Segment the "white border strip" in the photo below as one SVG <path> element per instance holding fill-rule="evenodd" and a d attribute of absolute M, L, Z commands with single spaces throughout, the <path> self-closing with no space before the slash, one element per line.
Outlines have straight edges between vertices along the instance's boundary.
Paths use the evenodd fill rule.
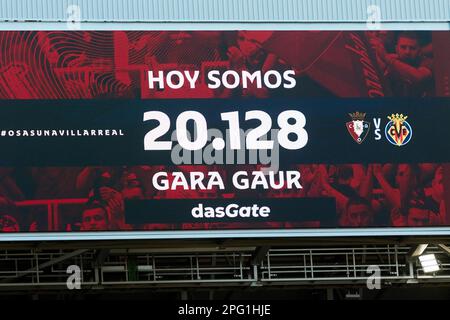
<path fill-rule="evenodd" d="M 339 229 L 322 229 L 270 230 L 207 230 L 189 231 L 185 230 L 175 231 L 127 231 L 83 232 L 48 232 L 8 233 L 0 234 L 0 242 L 13 241 L 43 241 L 102 240 L 140 240 L 151 239 L 155 240 L 172 239 L 194 240 L 203 239 L 232 238 L 292 238 L 296 237 L 301 238 L 310 237 L 314 238 L 323 237 L 374 237 L 397 236 L 450 236 L 450 227 L 424 227 L 416 228 L 408 227 L 406 228 L 371 228 L 351 229 L 347 228 Z"/>
<path fill-rule="evenodd" d="M 125 31 L 130 30 L 142 31 L 149 30 L 153 31 L 178 30 L 183 30 L 187 31 L 196 30 L 362 30 L 364 31 L 369 30 L 365 22 L 357 23 L 329 22 L 320 23 L 282 22 L 251 22 L 247 23 L 227 22 L 208 22 L 202 23 L 196 22 L 192 23 L 180 22 L 143 23 L 129 22 L 80 22 L 80 30 L 84 31 L 93 30 L 121 30 Z M 30 30 L 34 31 L 39 30 L 74 30 L 67 23 L 63 22 L 0 22 L 0 31 L 13 30 L 18 30 L 23 31 Z M 428 30 L 432 31 L 443 30 L 450 30 L 450 22 L 386 22 L 381 24 L 381 30 Z"/>

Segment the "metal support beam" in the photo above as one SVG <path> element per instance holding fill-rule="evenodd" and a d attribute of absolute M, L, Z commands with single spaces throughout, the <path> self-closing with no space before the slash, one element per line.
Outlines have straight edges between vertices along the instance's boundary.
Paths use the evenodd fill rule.
<path fill-rule="evenodd" d="M 100 250 L 99 250 L 96 256 L 96 263 L 98 267 L 101 267 L 108 256 L 111 250 L 109 249 L 102 249 Z"/>
<path fill-rule="evenodd" d="M 257 247 L 251 259 L 251 265 L 259 265 L 264 258 L 267 254 L 271 247 L 269 246 L 260 246 L 262 247 Z"/>
<path fill-rule="evenodd" d="M 418 246 L 412 247 L 408 255 L 409 258 L 414 258 L 419 256 L 423 254 L 423 253 L 426 249 L 428 246 L 428 244 L 419 244 Z"/>
<path fill-rule="evenodd" d="M 448 254 L 450 254 L 450 247 L 447 246 L 443 244 L 438 244 L 438 246 Z"/>

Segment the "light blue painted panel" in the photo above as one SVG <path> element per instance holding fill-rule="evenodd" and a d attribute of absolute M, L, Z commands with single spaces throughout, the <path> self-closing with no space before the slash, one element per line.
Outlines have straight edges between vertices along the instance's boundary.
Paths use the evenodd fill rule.
<path fill-rule="evenodd" d="M 284 22 L 323 22 L 338 21 L 361 22 L 367 19 L 367 9 L 369 5 L 379 5 L 382 21 L 450 21 L 450 0 L 0 0 L 0 20 L 7 21 L 65 21 L 67 17 L 67 6 L 72 5 L 78 5 L 81 10 L 81 20 L 93 22 L 109 21 L 152 22 L 251 22 L 257 21 Z"/>

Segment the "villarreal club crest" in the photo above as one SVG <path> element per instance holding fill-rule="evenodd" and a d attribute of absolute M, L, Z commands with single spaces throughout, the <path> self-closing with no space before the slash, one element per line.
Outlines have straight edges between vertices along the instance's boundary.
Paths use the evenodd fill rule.
<path fill-rule="evenodd" d="M 385 130 L 385 134 L 388 141 L 392 144 L 399 147 L 407 144 L 411 140 L 412 136 L 412 129 L 410 125 L 406 120 L 408 117 L 402 114 L 397 113 L 387 117 L 391 121 L 389 121 L 386 126 Z"/>

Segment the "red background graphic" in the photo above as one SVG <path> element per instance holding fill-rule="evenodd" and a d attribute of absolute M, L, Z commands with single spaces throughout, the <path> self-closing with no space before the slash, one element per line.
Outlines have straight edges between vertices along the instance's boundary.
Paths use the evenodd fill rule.
<path fill-rule="evenodd" d="M 144 99 L 167 98 L 225 98 L 231 95 L 265 97 L 271 94 L 289 94 L 302 96 L 379 97 L 392 95 L 392 91 L 377 63 L 376 52 L 370 44 L 383 39 L 387 51 L 393 52 L 395 33 L 376 37 L 373 33 L 355 32 L 310 32 L 276 31 L 235 32 L 197 31 L 193 32 L 101 31 L 70 32 L 60 31 L 14 32 L 0 32 L 1 52 L 0 62 L 1 74 L 0 99 L 80 99 L 103 98 L 139 98 Z M 211 90 L 206 87 L 204 76 L 209 69 L 228 70 L 263 70 L 288 68 L 295 69 L 299 83 L 296 90 L 273 92 L 251 88 L 245 92 L 225 92 L 221 89 Z M 199 86 L 194 90 L 149 90 L 146 72 L 150 70 L 177 70 L 201 70 Z M 424 32 L 419 34 L 425 49 L 430 51 L 431 35 Z M 426 94 L 434 94 L 431 89 Z M 424 50 L 428 56 L 433 54 Z"/>
<path fill-rule="evenodd" d="M 449 32 L 425 32 L 410 33 L 387 31 L 371 32 L 265 31 L 0 31 L 0 99 L 165 99 L 212 98 L 327 97 L 344 98 L 423 97 L 448 97 L 450 93 L 443 83 L 449 73 Z M 450 205 L 450 170 L 448 164 L 421 163 L 417 164 L 349 164 L 342 165 L 320 164 L 294 166 L 301 171 L 305 188 L 299 191 L 282 190 L 224 191 L 215 190 L 209 192 L 177 190 L 162 192 L 155 190 L 150 183 L 153 173 L 161 171 L 221 171 L 224 177 L 237 170 L 257 170 L 257 166 L 212 167 L 200 166 L 164 167 L 160 166 L 86 167 L 0 167 L 0 232 L 115 230 L 286 228 L 321 228 L 319 221 L 271 223 L 202 223 L 127 225 L 124 215 L 124 199 L 214 198 L 255 197 L 332 197 L 336 199 L 337 227 L 393 227 L 450 225 L 445 208 Z M 243 71 L 294 70 L 297 84 L 293 89 L 279 88 L 275 89 L 248 87 L 209 89 L 206 73 L 212 69 Z M 147 71 L 200 70 L 200 78 L 194 90 L 186 85 L 180 89 L 149 89 Z M 404 54 L 401 40 L 417 49 L 417 55 Z"/>

